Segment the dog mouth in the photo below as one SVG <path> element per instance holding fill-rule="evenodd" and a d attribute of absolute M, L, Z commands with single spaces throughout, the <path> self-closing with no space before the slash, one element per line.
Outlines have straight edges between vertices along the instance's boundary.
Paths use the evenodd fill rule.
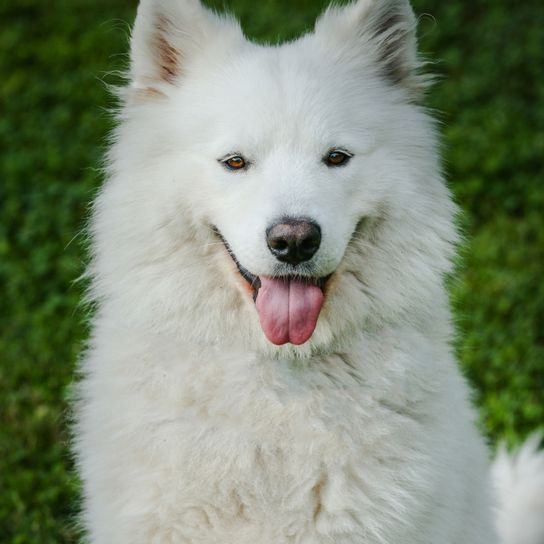
<path fill-rule="evenodd" d="M 245 268 L 239 261 L 226 240 L 215 226 L 213 231 L 223 244 L 235 265 L 240 275 L 248 286 L 259 316 L 261 327 L 268 340 L 276 345 L 291 343 L 298 346 L 309 340 L 315 329 L 325 296 L 325 287 L 332 274 L 322 277 L 303 276 L 299 274 L 291 274 L 279 276 L 257 276 Z"/>

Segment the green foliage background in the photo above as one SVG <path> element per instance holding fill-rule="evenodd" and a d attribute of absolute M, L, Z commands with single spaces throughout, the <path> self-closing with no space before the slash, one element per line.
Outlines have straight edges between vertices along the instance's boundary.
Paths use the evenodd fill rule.
<path fill-rule="evenodd" d="M 125 66 L 129 27 L 135 12 L 136 0 L 17 0 L 0 2 L 0 367 L 0 541 L 8 543 L 74 543 L 79 536 L 72 522 L 77 507 L 78 485 L 67 449 L 67 402 L 76 359 L 87 332 L 80 307 L 81 287 L 72 284 L 83 269 L 84 251 L 78 238 L 89 203 L 101 179 L 97 169 L 111 122 L 105 109 L 114 104 L 102 81 L 119 82 L 105 73 Z M 459 278 L 451 283 L 460 335 L 456 345 L 463 367 L 475 387 L 483 429 L 493 442 L 504 437 L 513 445 L 544 422 L 544 284 L 541 280 L 544 260 L 543 185 L 544 131 L 544 6 L 540 0 L 455 0 L 448 2 L 413 0 L 417 14 L 432 13 L 420 21 L 422 50 L 431 58 L 443 59 L 432 68 L 443 77 L 428 99 L 444 124 L 446 168 L 455 194 L 465 212 L 462 221 L 468 237 Z M 225 3 L 241 17 L 249 36 L 273 41 L 291 37 L 310 26 L 324 4 L 323 0 L 232 0 Z M 222 8 L 223 0 L 212 3 Z"/>

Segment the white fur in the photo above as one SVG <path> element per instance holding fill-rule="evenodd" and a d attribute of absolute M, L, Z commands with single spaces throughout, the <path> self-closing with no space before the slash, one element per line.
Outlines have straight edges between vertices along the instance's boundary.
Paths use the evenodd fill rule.
<path fill-rule="evenodd" d="M 196 0 L 142 0 L 133 34 L 131 75 L 110 154 L 108 179 L 95 203 L 92 224 L 91 297 L 98 303 L 91 342 L 82 365 L 76 448 L 85 490 L 85 521 L 92 544 L 236 543 L 495 544 L 487 448 L 475 429 L 469 391 L 451 353 L 452 328 L 444 284 L 457 239 L 454 223 L 455 208 L 441 176 L 434 123 L 416 102 L 426 82 L 417 72 L 413 14 L 405 0 L 362 0 L 347 7 L 327 10 L 311 34 L 279 47 L 261 47 L 246 41 L 236 21 L 206 11 Z M 271 221 L 284 215 L 304 215 L 320 222 L 323 244 L 303 273 L 321 277 L 334 272 L 314 336 L 304 345 L 275 347 L 264 338 L 253 302 L 213 226 L 220 230 L 243 266 L 258 276 L 285 273 L 267 249 L 263 233 Z M 334 146 L 347 148 L 355 155 L 346 167 L 330 169 L 320 159 Z M 241 152 L 253 163 L 246 172 L 229 172 L 216 160 L 231 152 Z"/>
<path fill-rule="evenodd" d="M 544 452 L 537 450 L 542 437 L 537 434 L 532 437 L 513 455 L 509 455 L 505 448 L 501 448 L 493 464 L 493 477 L 498 491 L 500 511 L 498 517 L 498 528 L 504 542 L 520 544 L 543 544 L 544 537 Z"/>

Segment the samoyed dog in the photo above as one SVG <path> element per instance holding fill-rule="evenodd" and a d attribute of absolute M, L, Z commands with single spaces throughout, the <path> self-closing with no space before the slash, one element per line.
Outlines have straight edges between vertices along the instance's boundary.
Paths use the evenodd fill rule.
<path fill-rule="evenodd" d="M 544 543 L 544 459 L 534 439 L 512 458 L 503 452 L 491 471 L 487 447 L 476 429 L 469 388 L 459 371 L 451 350 L 452 324 L 443 277 L 451 271 L 457 238 L 454 205 L 442 177 L 435 124 L 420 103 L 428 80 L 420 74 L 416 50 L 415 19 L 407 0 L 363 0 L 326 10 L 310 33 L 291 43 L 267 48 L 247 41 L 235 19 L 210 12 L 196 0 L 141 0 L 132 36 L 130 75 L 108 159 L 108 179 L 95 202 L 92 221 L 91 295 L 97 306 L 90 345 L 82 364 L 75 445 L 85 491 L 84 522 L 93 544 L 497 544 L 540 544 Z"/>

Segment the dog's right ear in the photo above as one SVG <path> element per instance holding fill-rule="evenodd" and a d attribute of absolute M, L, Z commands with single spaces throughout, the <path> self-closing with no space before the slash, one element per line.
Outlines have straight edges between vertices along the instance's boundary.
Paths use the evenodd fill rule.
<path fill-rule="evenodd" d="M 184 65 L 195 55 L 210 47 L 219 44 L 224 50 L 232 41 L 243 40 L 243 35 L 238 22 L 231 18 L 219 15 L 202 6 L 198 0 L 141 0 L 137 13 L 131 39 L 131 56 L 130 77 L 132 89 L 150 95 L 165 94 L 167 87 L 178 83 L 184 72 Z"/>
<path fill-rule="evenodd" d="M 431 78 L 419 74 L 421 64 L 417 57 L 416 20 L 409 0 L 354 0 L 343 7 L 334 5 L 327 10 L 317 22 L 315 33 L 349 56 L 357 55 L 361 57 L 366 56 L 372 58 L 382 77 L 393 85 L 406 89 L 411 100 L 419 101 Z"/>

